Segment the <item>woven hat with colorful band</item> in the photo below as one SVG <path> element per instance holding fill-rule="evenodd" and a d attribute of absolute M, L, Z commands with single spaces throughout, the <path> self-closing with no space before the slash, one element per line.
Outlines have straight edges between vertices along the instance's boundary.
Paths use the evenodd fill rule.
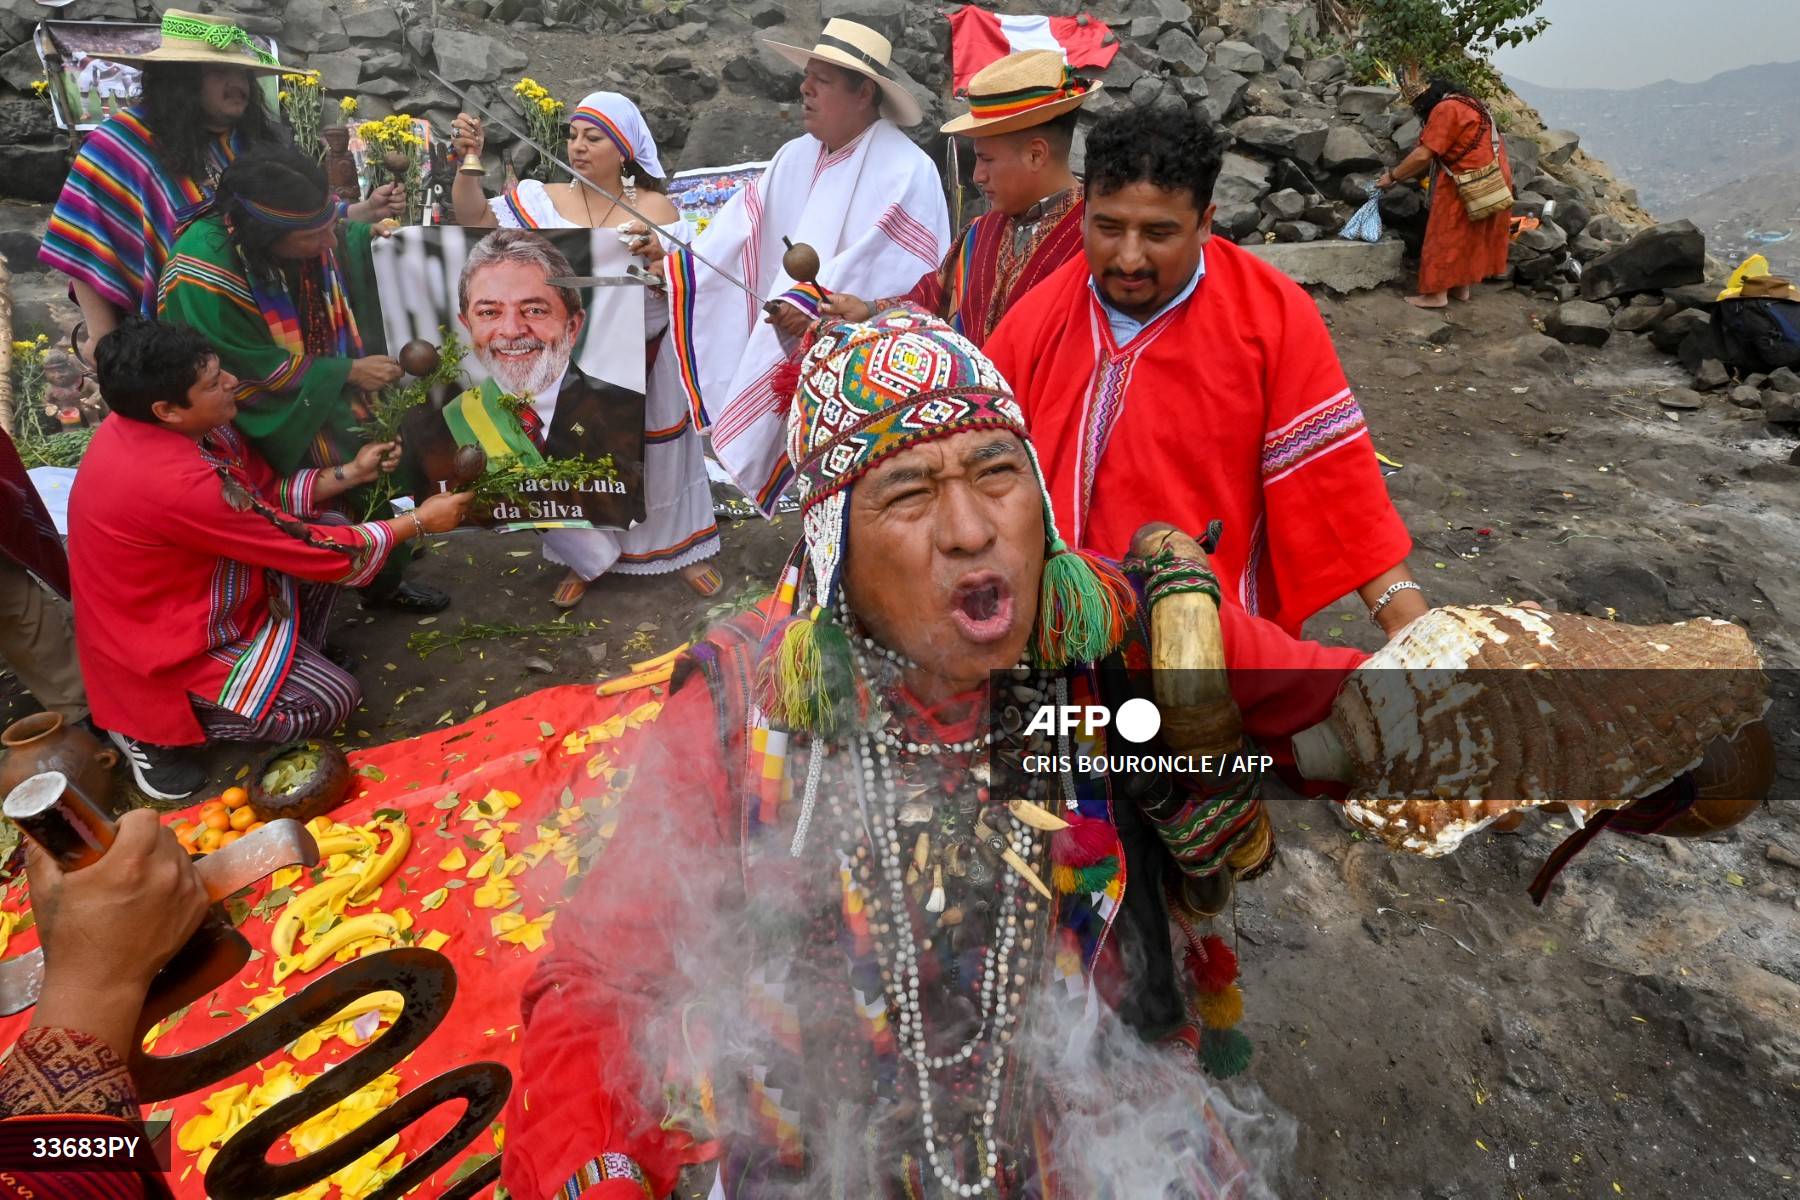
<path fill-rule="evenodd" d="M 99 53 L 95 57 L 142 67 L 163 63 L 241 67 L 254 73 L 277 74 L 285 70 L 271 53 L 264 50 L 240 27 L 203 15 L 171 8 L 161 16 L 160 43 L 156 48 L 143 54 Z"/>
<path fill-rule="evenodd" d="M 1008 55 L 986 66 L 969 80 L 967 95 L 970 111 L 942 125 L 941 132 L 976 138 L 999 135 L 1044 124 L 1082 105 L 1103 87 L 1099 82 L 1087 83 L 1077 79 L 1058 50 L 1030 50 Z"/>
<path fill-rule="evenodd" d="M 905 305 L 874 313 L 867 322 L 830 325 L 816 334 L 799 368 L 788 419 L 788 453 L 795 466 L 803 530 L 802 595 L 792 618 L 775 634 L 766 708 L 771 719 L 789 728 L 830 735 L 856 718 L 857 698 L 845 692 L 854 679 L 847 631 L 836 624 L 849 538 L 849 494 L 855 482 L 887 458 L 920 443 L 982 428 L 1006 429 L 1021 438 L 1043 497 L 1047 552 L 1030 652 L 1035 665 L 1051 670 L 1102 658 L 1122 641 L 1131 599 L 1131 585 L 1115 567 L 1069 548 L 1057 534 L 1047 489 L 1019 407 L 997 369 L 976 347 L 943 322 L 915 307 Z"/>
<path fill-rule="evenodd" d="M 660 179 L 665 177 L 656 144 L 640 111 L 630 99 L 620 93 L 602 91 L 586 95 L 569 118 L 570 124 L 587 123 L 596 126 L 610 139 L 623 157 L 634 162 L 651 176 Z"/>

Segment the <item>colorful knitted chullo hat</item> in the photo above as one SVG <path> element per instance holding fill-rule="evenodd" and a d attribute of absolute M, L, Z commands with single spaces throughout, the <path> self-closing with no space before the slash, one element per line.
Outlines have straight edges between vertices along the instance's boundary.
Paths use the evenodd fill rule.
<path fill-rule="evenodd" d="M 1009 429 L 1022 440 L 1043 497 L 1047 550 L 1030 653 L 1035 666 L 1048 670 L 1102 658 L 1122 641 L 1132 593 L 1130 584 L 1114 566 L 1067 547 L 1057 532 L 1047 489 L 1019 407 L 997 369 L 976 347 L 942 321 L 905 304 L 873 314 L 867 322 L 830 325 L 817 332 L 794 381 L 788 424 L 788 454 L 794 465 L 804 533 L 794 616 L 775 632 L 768 665 L 766 714 L 782 726 L 828 735 L 841 730 L 857 711 L 855 672 L 847 632 L 837 621 L 849 527 L 849 492 L 854 483 L 887 457 L 923 442 L 981 428 Z"/>

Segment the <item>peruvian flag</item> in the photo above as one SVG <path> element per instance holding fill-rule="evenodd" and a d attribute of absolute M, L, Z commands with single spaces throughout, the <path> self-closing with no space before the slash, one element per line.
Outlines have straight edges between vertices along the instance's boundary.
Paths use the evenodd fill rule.
<path fill-rule="evenodd" d="M 1096 71 L 1106 69 L 1118 51 L 1118 42 L 1105 23 L 1087 13 L 1066 17 L 997 14 L 972 5 L 965 5 L 948 16 L 952 27 L 953 89 L 956 95 L 964 94 L 970 77 L 996 60 L 1016 52 L 1041 49 L 1060 50 L 1071 67 Z"/>

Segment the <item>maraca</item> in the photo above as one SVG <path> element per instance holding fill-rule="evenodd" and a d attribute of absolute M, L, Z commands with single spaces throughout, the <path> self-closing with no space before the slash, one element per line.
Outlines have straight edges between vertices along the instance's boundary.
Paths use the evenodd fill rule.
<path fill-rule="evenodd" d="M 783 271 L 795 282 L 816 284 L 821 264 L 817 251 L 807 243 L 795 243 L 784 236 L 782 240 L 787 248 L 782 258 Z"/>
<path fill-rule="evenodd" d="M 408 374 L 416 378 L 423 378 L 430 375 L 437 370 L 441 362 L 441 356 L 437 347 L 423 339 L 414 339 L 403 346 L 398 356 L 399 363 Z"/>

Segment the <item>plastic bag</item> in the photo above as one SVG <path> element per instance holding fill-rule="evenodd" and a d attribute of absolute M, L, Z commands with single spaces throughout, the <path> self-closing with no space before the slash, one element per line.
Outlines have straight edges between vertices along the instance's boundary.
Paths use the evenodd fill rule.
<path fill-rule="evenodd" d="M 1345 239 L 1375 243 L 1380 241 L 1383 235 L 1383 227 L 1379 209 L 1380 190 L 1371 185 L 1368 189 L 1368 200 L 1349 220 L 1338 235 Z"/>

